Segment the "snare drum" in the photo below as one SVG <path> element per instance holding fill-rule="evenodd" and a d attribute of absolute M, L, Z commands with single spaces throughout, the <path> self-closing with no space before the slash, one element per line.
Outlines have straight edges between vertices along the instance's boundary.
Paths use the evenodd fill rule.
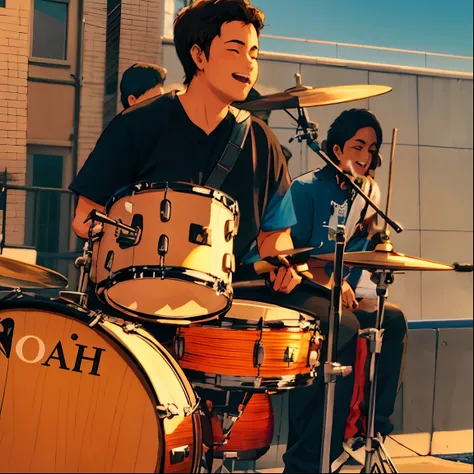
<path fill-rule="evenodd" d="M 315 320 L 299 312 L 271 304 L 242 300 L 234 300 L 232 307 L 225 317 L 221 320 L 179 329 L 175 338 L 173 350 L 178 361 L 192 383 L 199 387 L 230 390 L 234 389 L 250 391 L 278 391 L 311 384 L 314 378 L 319 361 L 322 338 L 320 330 Z"/>
<path fill-rule="evenodd" d="M 149 321 L 173 324 L 185 324 L 213 319 L 228 309 L 232 300 L 231 274 L 235 269 L 233 250 L 233 241 L 238 229 L 238 203 L 220 191 L 185 183 L 165 183 L 143 183 L 131 186 L 117 193 L 107 205 L 106 212 L 109 217 L 139 230 L 136 238 L 110 224 L 104 224 L 103 236 L 94 244 L 91 280 L 95 282 L 97 295 L 111 306 L 123 313 Z"/>
<path fill-rule="evenodd" d="M 182 371 L 171 356 L 150 334 L 133 324 L 55 302 L 23 299 L 1 303 L 0 326 L 0 472 L 198 472 L 201 456 L 201 429 L 197 398 Z"/>

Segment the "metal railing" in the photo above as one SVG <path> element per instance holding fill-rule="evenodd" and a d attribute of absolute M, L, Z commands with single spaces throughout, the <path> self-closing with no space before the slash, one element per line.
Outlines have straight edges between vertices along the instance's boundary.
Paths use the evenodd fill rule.
<path fill-rule="evenodd" d="M 74 287 L 78 274 L 74 261 L 81 253 L 81 242 L 74 234 L 71 226 L 74 213 L 74 194 L 68 189 L 53 188 L 34 186 L 25 186 L 3 183 L 0 200 L 0 212 L 2 212 L 1 248 L 34 248 L 37 253 L 37 264 L 54 270 L 66 276 L 70 283 L 69 288 Z M 11 218 L 22 218 L 24 226 L 24 244 L 13 241 L 9 241 L 8 225 Z M 10 204 L 16 201 L 21 203 L 21 210 L 15 209 L 15 215 L 9 213 Z M 24 197 L 24 209 L 23 200 L 22 193 Z M 13 200 L 14 195 L 17 199 Z"/>
<path fill-rule="evenodd" d="M 473 57 L 469 56 L 413 50 L 409 49 L 396 48 L 319 40 L 267 34 L 261 34 L 262 42 L 261 47 L 263 51 L 293 54 L 329 57 L 337 59 L 374 62 L 386 64 L 392 64 L 433 69 L 446 69 L 456 71 L 473 72 Z M 288 42 L 298 43 L 298 50 L 292 51 L 292 47 L 288 48 Z M 285 48 L 278 47 L 278 41 L 285 41 Z M 411 55 L 414 59 L 408 62 L 407 55 Z M 397 54 L 404 54 L 403 58 L 396 58 Z"/>

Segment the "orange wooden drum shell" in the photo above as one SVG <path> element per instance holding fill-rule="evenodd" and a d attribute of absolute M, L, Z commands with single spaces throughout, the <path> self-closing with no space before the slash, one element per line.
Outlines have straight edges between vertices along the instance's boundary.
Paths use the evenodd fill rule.
<path fill-rule="evenodd" d="M 255 343 L 260 337 L 260 330 L 244 330 L 196 325 L 180 329 L 180 334 L 185 340 L 185 352 L 179 363 L 182 368 L 201 372 L 233 376 L 257 376 L 257 369 L 254 365 L 253 347 Z M 261 342 L 264 346 L 265 352 L 264 361 L 260 369 L 260 377 L 274 377 L 303 374 L 309 374 L 310 368 L 307 361 L 312 332 L 293 331 L 287 328 L 275 329 L 264 328 Z M 288 346 L 294 350 L 294 362 L 284 362 L 284 355 Z"/>
<path fill-rule="evenodd" d="M 19 307 L 0 310 L 0 334 L 13 322 L 11 351 L 7 359 L 4 343 L 0 349 L 0 472 L 161 472 L 190 472 L 195 464 L 193 457 L 195 448 L 199 454 L 202 446 L 194 447 L 196 427 L 201 430 L 198 415 L 175 420 L 174 425 L 159 420 L 156 408 L 158 401 L 150 383 L 155 374 L 147 375 L 139 369 L 137 363 L 120 344 L 103 332 L 67 315 L 43 309 Z M 153 347 L 152 351 L 157 357 L 156 372 L 175 377 L 167 357 Z M 191 446 L 190 456 L 183 462 L 170 465 L 170 450 L 184 445 Z M 144 355 L 152 347 L 136 336 L 127 335 L 129 349 L 136 344 L 137 351 Z M 93 360 L 98 350 L 101 354 L 95 370 Z M 82 358 L 78 356 L 81 344 L 83 348 Z"/>
<path fill-rule="evenodd" d="M 264 450 L 268 449 L 271 444 L 273 436 L 274 422 L 273 410 L 270 397 L 267 393 L 258 393 L 253 395 L 239 420 L 237 421 L 232 429 L 230 437 L 226 444 L 215 448 L 216 457 L 220 456 L 216 453 L 233 451 L 244 452 L 260 451 L 262 456 Z M 223 436 L 221 426 L 219 422 L 216 418 L 211 418 L 214 443 L 218 443 L 223 440 Z"/>

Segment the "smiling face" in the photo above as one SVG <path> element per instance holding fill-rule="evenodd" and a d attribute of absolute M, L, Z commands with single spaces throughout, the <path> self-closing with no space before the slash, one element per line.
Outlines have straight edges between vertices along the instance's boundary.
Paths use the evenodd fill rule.
<path fill-rule="evenodd" d="M 208 57 L 196 46 L 190 51 L 199 69 L 198 74 L 205 79 L 208 85 L 222 101 L 230 103 L 244 100 L 255 83 L 258 77 L 258 67 L 259 41 L 256 29 L 252 24 L 245 24 L 238 20 L 222 24 L 220 35 L 216 36 L 211 44 Z"/>
<path fill-rule="evenodd" d="M 377 137 L 374 128 L 370 127 L 365 127 L 358 130 L 355 135 L 344 143 L 343 150 L 336 144 L 333 150 L 340 163 L 339 165 L 342 170 L 347 172 L 356 177 L 360 177 L 366 175 L 373 158 L 373 154 L 377 152 Z"/>

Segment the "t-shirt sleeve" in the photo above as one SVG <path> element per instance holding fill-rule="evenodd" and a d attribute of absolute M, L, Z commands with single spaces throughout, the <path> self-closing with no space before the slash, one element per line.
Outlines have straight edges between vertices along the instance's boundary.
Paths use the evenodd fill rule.
<path fill-rule="evenodd" d="M 105 205 L 111 196 L 119 189 L 133 183 L 135 166 L 139 152 L 138 148 L 134 142 L 134 137 L 131 129 L 127 125 L 127 121 L 123 115 L 117 115 L 103 132 L 96 145 L 76 177 L 68 188 L 75 193 L 101 205 Z"/>
<path fill-rule="evenodd" d="M 263 231 L 268 232 L 292 227 L 296 222 L 296 218 L 290 193 L 289 192 L 290 182 L 291 182 L 286 159 L 284 156 L 277 138 L 269 128 L 265 128 L 268 141 L 269 159 L 269 188 L 268 202 L 265 208 L 260 226 Z"/>
<path fill-rule="evenodd" d="M 312 197 L 308 193 L 305 184 L 297 180 L 292 182 L 289 193 L 290 193 L 292 199 L 296 220 L 295 224 L 291 227 L 291 235 L 295 248 L 300 248 L 308 246 L 310 245 L 313 228 L 313 221 L 312 217 L 314 214 Z"/>

